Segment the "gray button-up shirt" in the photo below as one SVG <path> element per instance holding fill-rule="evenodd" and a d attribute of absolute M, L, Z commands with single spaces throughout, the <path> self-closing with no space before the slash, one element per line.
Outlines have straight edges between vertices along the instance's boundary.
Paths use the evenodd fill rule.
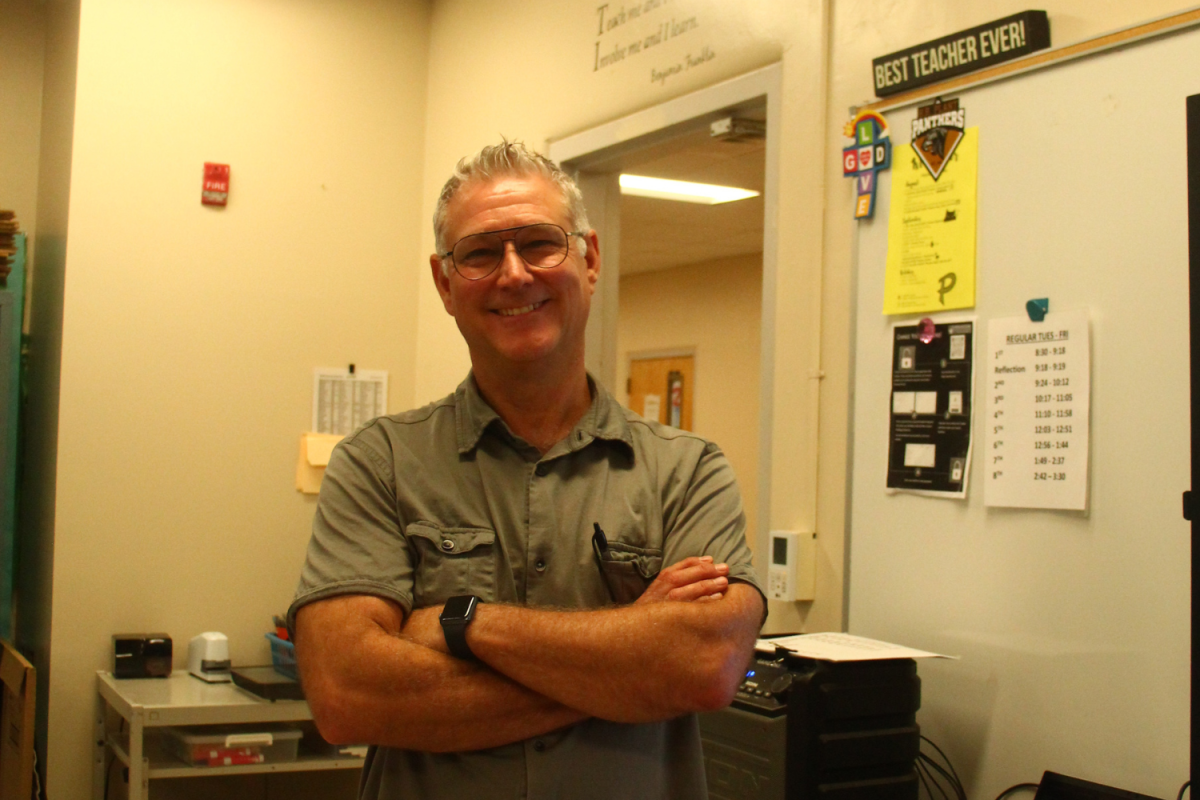
<path fill-rule="evenodd" d="M 591 608 L 634 601 L 662 567 L 691 556 L 708 555 L 730 565 L 729 578 L 758 586 L 745 540 L 745 520 L 731 467 L 718 446 L 695 435 L 647 421 L 619 405 L 600 385 L 589 379 L 594 402 L 569 435 L 544 454 L 510 432 L 469 376 L 453 395 L 423 408 L 374 420 L 338 445 L 325 472 L 305 565 L 288 621 L 303 604 L 341 594 L 370 594 L 393 600 L 408 610 L 440 604 L 453 595 L 476 594 L 482 601 L 562 608 Z M 484 751 L 448 755 L 371 747 L 364 769 L 363 798 L 504 798 L 538 800 L 581 798 L 703 798 L 707 796 L 697 724 L 693 714 L 659 723 L 627 724 L 591 719 L 554 733 Z M 596 522 L 608 537 L 607 558 L 598 559 L 592 541 Z"/>

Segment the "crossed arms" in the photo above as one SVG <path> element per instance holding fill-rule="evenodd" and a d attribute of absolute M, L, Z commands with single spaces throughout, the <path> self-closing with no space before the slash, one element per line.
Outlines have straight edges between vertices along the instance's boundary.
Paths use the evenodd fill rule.
<path fill-rule="evenodd" d="M 763 612 L 761 595 L 748 584 L 727 582 L 728 566 L 693 556 L 663 570 L 636 604 L 579 612 L 482 603 L 467 631 L 467 642 L 480 662 L 468 663 L 449 655 L 438 619 L 441 607 L 419 608 L 406 616 L 395 602 L 374 596 L 349 595 L 312 602 L 296 612 L 297 663 L 313 715 L 325 738 L 338 743 L 360 742 L 431 752 L 471 751 L 516 742 L 594 717 L 628 723 L 658 721 L 686 713 L 721 708 L 731 701 L 748 662 Z"/>

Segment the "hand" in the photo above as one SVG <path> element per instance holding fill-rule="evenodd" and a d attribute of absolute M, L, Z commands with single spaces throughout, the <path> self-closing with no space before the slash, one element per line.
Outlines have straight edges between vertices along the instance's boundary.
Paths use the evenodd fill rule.
<path fill-rule="evenodd" d="M 666 600 L 687 601 L 720 599 L 728 585 L 727 575 L 730 567 L 726 564 L 714 564 L 711 556 L 687 558 L 663 569 L 634 604 L 657 602 Z"/>
<path fill-rule="evenodd" d="M 441 605 L 434 607 L 428 607 L 412 610 L 405 620 L 400 635 L 403 638 L 433 650 L 449 655 L 449 649 L 441 625 L 439 617 L 443 607 Z"/>

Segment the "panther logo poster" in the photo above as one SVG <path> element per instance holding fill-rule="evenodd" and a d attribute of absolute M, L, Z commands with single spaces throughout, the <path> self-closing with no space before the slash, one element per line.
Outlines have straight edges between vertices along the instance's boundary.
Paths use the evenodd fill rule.
<path fill-rule="evenodd" d="M 939 98 L 932 104 L 918 108 L 916 117 L 912 123 L 912 148 L 935 181 L 939 178 L 965 133 L 965 109 L 960 108 L 958 98 L 944 101 Z"/>

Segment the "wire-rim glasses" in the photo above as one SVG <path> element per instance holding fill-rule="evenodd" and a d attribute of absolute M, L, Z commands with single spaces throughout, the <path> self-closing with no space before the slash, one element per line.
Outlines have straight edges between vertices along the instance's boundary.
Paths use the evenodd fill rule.
<path fill-rule="evenodd" d="M 468 235 L 455 243 L 451 250 L 441 254 L 442 258 L 450 257 L 455 269 L 462 278 L 474 281 L 486 278 L 496 270 L 505 257 L 507 241 L 512 241 L 518 255 L 531 268 L 545 270 L 556 268 L 566 260 L 569 250 L 569 239 L 573 236 L 584 237 L 584 232 L 568 232 L 559 225 L 551 223 L 539 223 Z"/>

